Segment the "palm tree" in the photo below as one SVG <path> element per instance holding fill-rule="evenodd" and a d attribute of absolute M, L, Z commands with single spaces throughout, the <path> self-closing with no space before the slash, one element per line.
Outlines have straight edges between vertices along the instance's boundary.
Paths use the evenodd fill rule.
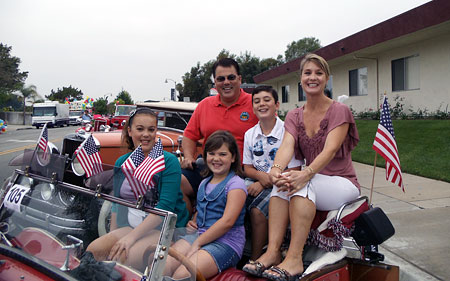
<path fill-rule="evenodd" d="M 22 84 L 20 89 L 19 90 L 21 93 L 23 97 L 23 125 L 25 125 L 25 108 L 26 110 L 25 102 L 27 98 L 35 97 L 38 96 L 37 90 L 35 85 L 31 85 L 25 86 L 25 84 Z"/>

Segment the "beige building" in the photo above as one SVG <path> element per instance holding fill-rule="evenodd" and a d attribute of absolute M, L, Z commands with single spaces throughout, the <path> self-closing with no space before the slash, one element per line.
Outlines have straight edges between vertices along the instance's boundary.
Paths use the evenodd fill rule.
<path fill-rule="evenodd" d="M 397 96 L 403 98 L 404 110 L 408 114 L 410 109 L 416 111 L 425 109 L 429 112 L 450 110 L 450 1 L 446 0 L 432 1 L 317 50 L 315 53 L 325 58 L 329 63 L 332 75 L 328 84 L 333 100 L 342 94 L 350 97 L 344 102 L 358 112 L 365 111 L 378 108 L 384 94 L 388 96 L 390 104 L 393 105 Z M 254 77 L 256 83 L 271 85 L 277 90 L 280 96 L 281 105 L 280 110 L 285 111 L 303 105 L 305 100 L 299 81 L 299 66 L 302 58 L 298 58 L 278 67 L 262 73 Z"/>

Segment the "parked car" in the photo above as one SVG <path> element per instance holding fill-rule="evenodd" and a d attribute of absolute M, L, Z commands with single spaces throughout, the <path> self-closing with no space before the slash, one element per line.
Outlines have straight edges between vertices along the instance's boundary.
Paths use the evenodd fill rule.
<path fill-rule="evenodd" d="M 82 120 L 81 116 L 83 113 L 83 111 L 81 110 L 70 110 L 69 113 L 69 124 L 72 125 L 81 125 Z"/>
<path fill-rule="evenodd" d="M 189 121 L 191 116 L 197 105 L 197 103 L 178 102 L 149 102 L 145 103 L 138 103 L 136 108 L 143 107 L 148 107 L 154 110 L 158 115 L 158 130 L 157 134 L 161 139 L 165 150 L 174 154 L 178 157 L 182 157 L 182 151 L 181 147 L 183 131 Z M 92 131 L 93 136 L 98 140 L 100 147 L 100 154 L 104 162 L 113 166 L 118 157 L 126 153 L 127 149 L 123 145 L 121 139 L 121 129 L 113 129 L 107 132 L 100 130 L 102 124 L 98 125 L 98 120 L 96 118 Z M 73 135 L 68 137 L 70 140 L 65 141 L 69 143 L 71 139 L 75 142 L 71 145 L 76 149 L 82 140 Z M 198 153 L 201 153 L 201 141 L 198 146 Z M 94 129 L 99 127 L 99 130 Z"/>
<path fill-rule="evenodd" d="M 128 117 L 132 110 L 136 109 L 136 105 L 126 105 L 116 104 L 116 107 L 115 112 L 113 116 L 110 121 L 111 126 L 116 127 L 114 128 L 120 129 L 124 126 L 123 125 L 128 118 Z"/>

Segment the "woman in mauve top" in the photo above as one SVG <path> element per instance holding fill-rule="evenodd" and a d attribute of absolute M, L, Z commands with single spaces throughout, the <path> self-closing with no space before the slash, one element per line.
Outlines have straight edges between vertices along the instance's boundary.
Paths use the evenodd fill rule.
<path fill-rule="evenodd" d="M 360 193 L 359 186 L 351 158 L 351 152 L 358 142 L 359 138 L 354 119 L 348 107 L 327 97 L 324 92 L 330 73 L 328 64 L 323 58 L 314 54 L 308 54 L 303 60 L 300 67 L 301 73 L 301 84 L 307 98 L 305 105 L 289 112 L 285 121 L 285 133 L 282 144 L 277 152 L 273 165 L 269 173 L 273 182 L 277 187 L 273 189 L 269 209 L 269 243 L 267 251 L 257 261 L 262 268 L 272 267 L 264 271 L 262 275 L 270 279 L 289 279 L 293 276 L 299 275 L 303 272 L 302 253 L 316 210 L 330 210 L 337 209 L 344 203 L 357 198 Z M 281 263 L 280 247 L 289 222 L 291 226 L 291 241 L 286 257 Z M 284 171 L 293 154 L 298 159 L 306 159 L 307 166 L 300 171 Z"/>

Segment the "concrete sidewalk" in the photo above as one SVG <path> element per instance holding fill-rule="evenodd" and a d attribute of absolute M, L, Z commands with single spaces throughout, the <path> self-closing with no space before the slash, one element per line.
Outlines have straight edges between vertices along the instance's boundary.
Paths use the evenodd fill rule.
<path fill-rule="evenodd" d="M 394 236 L 381 245 L 380 250 L 386 257 L 386 262 L 400 266 L 401 274 L 401 280 L 450 280 L 450 183 L 425 178 L 408 174 L 403 174 L 403 179 L 405 186 L 405 194 L 399 187 L 385 181 L 385 168 L 376 168 L 372 204 L 382 208 L 394 225 L 396 232 Z M 370 196 L 370 189 L 373 172 L 373 166 L 354 162 L 359 182 L 362 186 L 361 191 L 362 195 Z"/>
<path fill-rule="evenodd" d="M 22 130 L 27 129 L 31 129 L 36 128 L 30 125 L 12 125 L 8 124 L 6 130 L 6 132 L 11 131 Z"/>

